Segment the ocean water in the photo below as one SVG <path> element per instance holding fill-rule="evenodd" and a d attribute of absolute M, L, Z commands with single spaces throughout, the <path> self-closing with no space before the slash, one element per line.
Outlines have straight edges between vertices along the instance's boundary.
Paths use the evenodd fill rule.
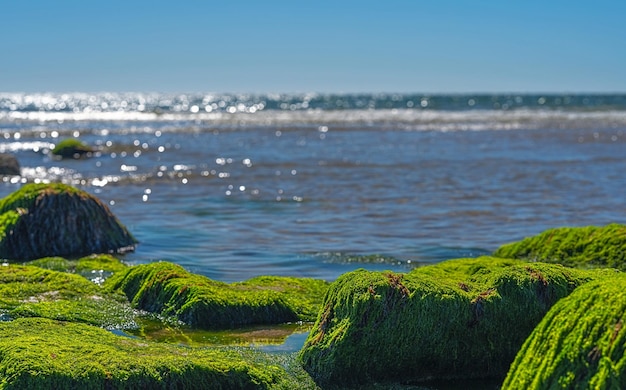
<path fill-rule="evenodd" d="M 141 243 L 123 259 L 132 264 L 163 260 L 177 262 L 191 271 L 228 282 L 265 274 L 302 276 L 334 280 L 339 274 L 358 268 L 402 271 L 447 259 L 488 254 L 501 245 L 558 226 L 600 225 L 626 222 L 626 95 L 437 95 L 379 94 L 335 95 L 315 94 L 281 95 L 175 94 L 52 94 L 0 93 L 0 152 L 13 153 L 21 163 L 21 176 L 5 177 L 0 184 L 0 196 L 5 196 L 27 182 L 65 182 L 99 196 Z M 48 153 L 60 140 L 76 136 L 98 150 L 90 159 L 58 161 Z"/>

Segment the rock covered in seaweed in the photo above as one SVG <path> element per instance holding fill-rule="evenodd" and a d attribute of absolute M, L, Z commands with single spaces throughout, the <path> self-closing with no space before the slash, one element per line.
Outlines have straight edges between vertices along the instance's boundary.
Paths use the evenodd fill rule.
<path fill-rule="evenodd" d="M 118 329 L 123 328 L 136 327 L 135 314 L 125 296 L 118 293 L 105 291 L 101 287 L 81 276 L 74 274 L 44 269 L 34 266 L 4 265 L 0 267 L 0 311 L 4 320 L 25 317 L 38 317 L 85 323 L 101 327 Z"/>
<path fill-rule="evenodd" d="M 325 281 L 315 279 L 265 276 L 257 277 L 244 282 L 227 284 L 188 272 L 178 265 L 166 262 L 158 262 L 130 267 L 125 271 L 118 272 L 105 282 L 106 287 L 114 290 L 121 289 L 136 308 L 165 315 L 172 315 L 189 325 L 202 328 L 231 327 L 252 324 L 275 324 L 297 321 L 313 321 L 318 313 L 321 301 L 328 285 Z"/>
<path fill-rule="evenodd" d="M 618 274 L 613 277 L 588 283 L 578 288 L 569 296 L 561 300 L 551 308 L 520 349 L 503 384 L 503 389 L 626 389 L 626 303 L 626 275 Z"/>
<path fill-rule="evenodd" d="M 54 155 L 64 159 L 78 159 L 90 156 L 95 150 L 83 142 L 75 138 L 70 138 L 64 140 L 60 142 L 55 146 L 51 152 Z"/>
<path fill-rule="evenodd" d="M 497 249 L 494 256 L 562 264 L 567 266 L 584 268 L 597 267 L 611 267 L 626 271 L 626 226 L 619 224 L 610 224 L 602 227 L 593 226 L 579 227 L 561 227 L 547 230 L 536 236 L 526 238 L 520 241 L 504 245 Z"/>
<path fill-rule="evenodd" d="M 12 260 L 28 260 L 54 256 L 80 256 L 95 253 L 120 253 L 134 249 L 136 240 L 111 212 L 108 207 L 92 195 L 73 187 L 62 184 L 26 184 L 19 190 L 0 200 L 0 257 Z"/>
<path fill-rule="evenodd" d="M 0 153 L 0 175 L 5 176 L 3 175 L 17 176 L 21 174 L 20 165 L 17 159 L 14 155 L 5 153 Z"/>
<path fill-rule="evenodd" d="M 374 381 L 417 382 L 432 379 L 503 378 L 520 346 L 543 316 L 557 300 L 568 295 L 575 287 L 604 272 L 571 269 L 558 265 L 489 258 L 446 261 L 440 264 L 416 269 L 407 274 L 359 270 L 342 275 L 330 286 L 317 321 L 300 353 L 300 358 L 305 368 L 320 386 L 351 386 Z"/>
<path fill-rule="evenodd" d="M 3 389 L 204 389 L 259 389 L 282 388 L 313 388 L 312 383 L 302 383 L 271 356 L 249 350 L 220 348 L 192 348 L 119 336 L 97 327 L 81 324 L 32 318 L 0 323 L 0 334 L 8 337 L 0 337 L 0 376 Z"/>
<path fill-rule="evenodd" d="M 26 262 L 24 265 L 31 265 L 46 269 L 62 272 L 76 273 L 97 284 L 102 284 L 107 277 L 116 272 L 126 269 L 127 266 L 118 259 L 109 254 L 94 254 L 74 260 L 66 259 L 62 257 L 48 257 Z"/>

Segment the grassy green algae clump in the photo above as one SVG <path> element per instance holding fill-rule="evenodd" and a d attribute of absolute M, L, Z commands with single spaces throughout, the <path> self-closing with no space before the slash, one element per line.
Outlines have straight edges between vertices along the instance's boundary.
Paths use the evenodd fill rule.
<path fill-rule="evenodd" d="M 47 270 L 31 266 L 6 265 L 0 268 L 0 311 L 5 319 L 24 317 L 40 317 L 81 322 L 109 328 L 123 328 L 135 325 L 133 311 L 124 296 L 106 292 L 97 285 L 78 275 Z"/>
<path fill-rule="evenodd" d="M 128 267 L 114 256 L 107 254 L 95 254 L 84 257 L 74 260 L 56 256 L 39 259 L 26 262 L 23 264 L 61 272 L 75 273 L 82 276 L 95 283 L 102 284 L 106 278 L 116 272 L 124 270 Z"/>
<path fill-rule="evenodd" d="M 135 307 L 151 312 L 176 317 L 188 325 L 204 328 L 231 327 L 252 324 L 274 324 L 297 321 L 313 321 L 317 315 L 324 294 L 327 288 L 327 282 L 315 279 L 267 276 L 257 277 L 244 282 L 227 284 L 188 272 L 178 265 L 167 262 L 158 262 L 131 267 L 124 271 L 116 273 L 105 282 L 105 287 L 114 290 L 121 289 Z"/>
<path fill-rule="evenodd" d="M 588 283 L 554 305 L 525 342 L 515 359 L 503 385 L 503 389 L 626 389 L 626 306 L 626 275 L 620 274 L 612 278 Z"/>
<path fill-rule="evenodd" d="M 65 159 L 78 159 L 89 155 L 94 152 L 93 148 L 92 148 L 83 142 L 75 138 L 70 138 L 59 142 L 51 152 L 53 155 L 58 156 Z"/>
<path fill-rule="evenodd" d="M 122 330 L 127 334 L 145 326 L 146 317 L 132 308 L 126 296 L 117 290 L 111 291 L 75 273 L 82 265 L 87 269 L 110 265 L 119 273 L 125 273 L 109 255 L 102 255 L 73 260 L 55 257 L 40 259 L 29 263 L 61 270 L 65 272 L 28 265 L 3 264 L 0 268 L 0 367 L 0 389 L 17 389 L 28 388 L 47 389 L 70 388 L 93 389 L 177 388 L 254 389 L 315 389 L 316 385 L 295 359 L 295 354 L 270 355 L 250 348 L 238 348 L 218 346 L 187 347 L 182 345 L 150 341 L 140 337 L 123 337 L 108 330 Z M 269 277 L 259 277 L 253 284 L 241 283 L 248 290 L 286 288 Z M 166 329 L 172 324 L 153 316 L 156 325 Z M 304 299 L 301 308 L 304 313 L 313 310 Z"/>
<path fill-rule="evenodd" d="M 124 328 L 136 326 L 135 319 L 135 314 L 125 296 L 111 292 L 106 291 L 96 284 L 79 275 L 48 270 L 33 266 L 3 265 L 0 269 L 0 314 L 4 320 L 25 317 L 40 317 L 61 320 L 79 322 L 109 328 Z"/>
<path fill-rule="evenodd" d="M 53 256 L 79 256 L 94 253 L 103 253 L 122 252 L 134 249 L 136 240 L 103 203 L 93 196 L 76 188 L 62 184 L 26 184 L 19 190 L 0 200 L 0 258 L 15 260 L 29 260 Z"/>
<path fill-rule="evenodd" d="M 521 345 L 545 314 L 556 301 L 570 294 L 577 286 L 613 271 L 584 271 L 551 264 L 533 263 L 504 259 L 484 257 L 476 259 L 453 260 L 417 269 L 405 274 L 359 270 L 342 275 L 331 285 L 325 298 L 321 312 L 299 356 L 305 368 L 320 386 L 354 386 L 365 383 L 390 381 L 404 383 L 416 383 L 431 379 L 484 378 L 503 378 Z"/>
<path fill-rule="evenodd" d="M 62 389 L 66 388 L 95 389 L 135 389 L 139 388 L 160 389 L 247 389 L 298 388 L 306 383 L 289 374 L 281 364 L 266 355 L 246 349 L 192 348 L 152 342 L 115 335 L 105 330 L 88 325 L 42 319 L 21 319 L 0 324 L 0 333 L 11 337 L 0 337 L 0 389 Z"/>
<path fill-rule="evenodd" d="M 550 229 L 536 236 L 526 238 L 521 241 L 504 245 L 495 252 L 493 256 L 524 259 L 528 260 L 563 264 L 567 266 L 584 268 L 597 267 L 608 267 L 626 270 L 626 225 L 610 224 L 602 227 L 593 226 L 579 227 L 566 227 Z"/>

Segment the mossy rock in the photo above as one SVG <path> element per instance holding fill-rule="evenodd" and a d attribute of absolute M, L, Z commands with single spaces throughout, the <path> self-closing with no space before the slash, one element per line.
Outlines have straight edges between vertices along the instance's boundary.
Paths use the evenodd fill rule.
<path fill-rule="evenodd" d="M 102 202 L 87 192 L 62 184 L 26 184 L 19 190 L 0 200 L 0 258 L 22 261 L 54 256 L 75 257 L 96 253 L 120 253 L 133 250 L 137 241 Z"/>
<path fill-rule="evenodd" d="M 0 324 L 0 388 L 7 389 L 205 389 L 251 389 L 300 388 L 301 379 L 289 374 L 279 362 L 266 355 L 246 349 L 192 348 L 166 344 L 119 336 L 102 329 L 86 325 L 42 319 L 21 319 Z"/>
<path fill-rule="evenodd" d="M 78 159 L 91 156 L 94 151 L 94 149 L 83 142 L 75 138 L 70 138 L 64 140 L 60 142 L 55 146 L 51 152 L 54 155 L 64 159 Z"/>
<path fill-rule="evenodd" d="M 43 269 L 35 266 L 2 265 L 0 269 L 0 313 L 6 319 L 22 317 L 40 317 L 85 323 L 107 328 L 123 329 L 137 326 L 135 319 L 136 315 L 124 295 L 105 291 L 101 287 L 78 275 L 74 274 Z"/>
<path fill-rule="evenodd" d="M 242 282 L 229 284 L 212 280 L 203 276 L 190 273 L 179 266 L 168 262 L 158 262 L 149 264 L 137 265 L 115 274 L 105 282 L 105 287 L 114 290 L 121 289 L 135 307 L 151 312 L 176 317 L 185 323 L 194 327 L 209 328 L 230 327 L 253 324 L 275 324 L 296 321 L 313 321 L 317 314 L 324 294 L 328 285 L 325 281 L 305 278 L 261 276 Z"/>
<path fill-rule="evenodd" d="M 503 389 L 626 389 L 626 303 L 626 275 L 621 274 L 614 277 L 587 283 L 553 306 L 522 346 L 514 361 L 503 385 Z"/>
<path fill-rule="evenodd" d="M 494 256 L 562 264 L 567 266 L 583 268 L 600 267 L 610 267 L 626 271 L 626 226 L 619 224 L 610 224 L 602 227 L 593 226 L 579 227 L 566 227 L 550 229 L 536 236 L 526 238 L 521 241 L 504 245 L 494 252 Z"/>
<path fill-rule="evenodd" d="M 482 257 L 477 259 L 455 260 L 413 270 L 407 274 L 359 270 L 342 275 L 330 287 L 323 303 L 323 308 L 300 354 L 302 365 L 322 387 L 356 386 L 369 382 L 418 383 L 432 379 L 503 378 L 521 345 L 553 304 L 561 298 L 567 296 L 578 286 L 596 277 L 603 277 L 612 271 L 601 270 L 589 271 L 568 268 L 558 265 Z"/>
<path fill-rule="evenodd" d="M 49 257 L 25 262 L 24 265 L 31 265 L 46 269 L 64 272 L 76 273 L 98 284 L 102 284 L 106 278 L 116 272 L 124 270 L 128 267 L 117 258 L 108 254 L 94 254 L 89 256 L 83 257 L 76 260 L 71 260 L 61 257 Z"/>

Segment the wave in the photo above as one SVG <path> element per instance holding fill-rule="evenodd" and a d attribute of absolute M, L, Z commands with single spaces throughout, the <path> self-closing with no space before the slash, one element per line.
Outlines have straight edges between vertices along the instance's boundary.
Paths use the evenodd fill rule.
<path fill-rule="evenodd" d="M 395 129 L 437 131 L 530 129 L 553 128 L 626 128 L 626 95 L 518 95 L 444 95 L 438 96 L 373 94 L 355 95 L 330 95 L 312 94 L 290 95 L 218 95 L 112 94 L 76 94 L 0 94 L 0 126 L 22 128 L 29 124 L 111 123 L 168 127 L 173 131 L 204 128 L 289 127 L 311 127 L 320 131 L 360 128 Z"/>
<path fill-rule="evenodd" d="M 164 114 L 133 112 L 93 112 L 89 113 L 41 112 L 0 112 L 0 126 L 4 123 L 60 124 L 70 122 L 118 122 L 152 126 L 175 126 L 170 131 L 206 128 L 286 127 L 312 127 L 321 132 L 355 128 L 396 129 L 422 131 L 497 130 L 533 129 L 621 128 L 626 127 L 626 111 L 594 111 L 576 112 L 560 110 L 539 110 L 523 109 L 507 111 L 486 110 L 476 111 L 448 111 L 397 109 L 388 110 L 367 110 L 335 111 L 312 110 L 288 112 L 274 111 L 266 111 L 255 113 L 172 113 Z M 137 128 L 133 130 L 140 133 L 146 129 Z"/>

